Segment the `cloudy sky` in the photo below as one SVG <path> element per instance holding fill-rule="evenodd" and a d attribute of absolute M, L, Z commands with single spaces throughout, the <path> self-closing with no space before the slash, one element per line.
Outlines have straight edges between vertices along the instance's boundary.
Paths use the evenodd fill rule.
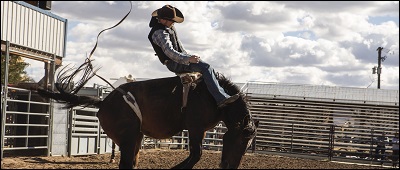
<path fill-rule="evenodd" d="M 118 26 L 101 34 L 96 51 L 92 57 L 94 65 L 100 67 L 98 74 L 108 80 L 125 76 L 130 74 L 136 78 L 158 78 L 175 76 L 165 66 L 160 63 L 147 38 L 150 29 L 148 25 L 152 12 L 166 4 L 174 6 L 181 10 L 185 17 L 185 22 L 174 24 L 184 46 L 189 53 L 197 55 L 214 67 L 216 71 L 222 73 L 234 82 L 242 83 L 252 81 L 287 83 L 367 88 L 377 88 L 377 74 L 372 74 L 372 68 L 378 65 L 378 47 L 383 47 L 382 55 L 385 59 L 382 63 L 381 88 L 399 90 L 399 3 L 394 1 L 331 1 L 327 2 L 315 1 L 268 1 L 262 2 L 248 1 L 198 1 L 194 2 L 190 1 L 132 1 L 132 10 L 129 16 Z M 131 7 L 129 1 L 86 1 L 80 2 L 64 1 L 52 1 L 52 13 L 68 20 L 67 44 L 66 55 L 63 61 L 63 65 L 72 64 L 81 65 L 96 43 L 96 37 L 101 30 L 114 26 L 128 13 Z M 87 86 L 91 86 L 95 83 L 106 85 L 101 79 L 94 77 L 88 82 Z M 28 74 L 35 71 L 28 69 Z"/>

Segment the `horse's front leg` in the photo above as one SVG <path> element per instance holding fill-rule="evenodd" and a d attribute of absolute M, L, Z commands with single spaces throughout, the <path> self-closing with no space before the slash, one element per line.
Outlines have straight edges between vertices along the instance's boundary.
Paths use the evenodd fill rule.
<path fill-rule="evenodd" d="M 190 131 L 189 134 L 189 156 L 183 161 L 177 165 L 172 168 L 173 169 L 192 169 L 196 163 L 200 160 L 202 153 L 202 141 L 204 137 L 205 132 L 194 132 Z"/>

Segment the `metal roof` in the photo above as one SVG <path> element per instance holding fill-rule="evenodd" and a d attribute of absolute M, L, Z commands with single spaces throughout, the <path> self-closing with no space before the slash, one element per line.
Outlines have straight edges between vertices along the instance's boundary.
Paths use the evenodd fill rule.
<path fill-rule="evenodd" d="M 242 89 L 243 92 L 248 93 L 264 95 L 270 95 L 275 97 L 286 98 L 299 98 L 308 99 L 312 98 L 316 100 L 341 101 L 360 103 L 376 104 L 395 105 L 399 105 L 399 90 L 379 89 L 366 88 L 346 87 L 331 86 L 319 85 L 308 85 L 296 84 L 276 83 L 254 82 L 250 82 L 242 84 L 238 84 Z"/>
<path fill-rule="evenodd" d="M 291 84 L 287 83 L 265 82 L 260 82 L 250 81 L 246 83 L 234 83 L 245 93 L 250 93 L 254 96 L 270 96 L 278 98 L 299 99 L 309 100 L 328 101 L 340 102 L 353 103 L 376 104 L 381 105 L 392 105 L 399 106 L 399 90 L 363 88 L 319 85 Z M 136 81 L 141 81 L 148 80 L 147 78 L 136 78 Z"/>

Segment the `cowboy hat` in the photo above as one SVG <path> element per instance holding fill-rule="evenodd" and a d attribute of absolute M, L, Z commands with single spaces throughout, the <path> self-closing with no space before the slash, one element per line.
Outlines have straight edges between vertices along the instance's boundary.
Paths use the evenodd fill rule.
<path fill-rule="evenodd" d="M 184 21 L 184 17 L 180 10 L 170 5 L 165 5 L 161 8 L 156 10 L 152 13 L 152 16 L 172 21 L 179 23 L 182 23 Z"/>

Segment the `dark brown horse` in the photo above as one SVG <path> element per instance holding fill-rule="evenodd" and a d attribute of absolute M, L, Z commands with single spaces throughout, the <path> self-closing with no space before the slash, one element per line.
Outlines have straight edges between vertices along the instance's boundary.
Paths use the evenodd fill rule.
<path fill-rule="evenodd" d="M 173 168 L 192 168 L 199 161 L 202 154 L 202 142 L 206 131 L 212 128 L 221 120 L 226 124 L 228 130 L 223 137 L 223 147 L 220 168 L 238 168 L 241 162 L 242 157 L 248 148 L 256 134 L 256 130 L 258 123 L 254 122 L 245 99 L 237 86 L 220 74 L 217 76 L 220 85 L 224 88 L 227 93 L 231 95 L 241 93 L 241 98 L 223 108 L 218 108 L 216 102 L 208 91 L 204 82 L 202 81 L 193 89 L 189 93 L 187 106 L 184 112 L 181 111 L 182 101 L 182 85 L 179 76 L 126 83 L 111 92 L 103 101 L 86 96 L 78 96 L 72 91 L 66 90 L 60 82 L 56 84 L 58 92 L 43 90 L 38 89 L 40 95 L 66 103 L 66 108 L 71 108 L 78 105 L 93 106 L 99 108 L 97 115 L 101 126 L 105 132 L 119 147 L 121 156 L 120 159 L 119 168 L 130 168 L 137 167 L 138 163 L 139 150 L 141 147 L 141 142 L 144 135 L 158 139 L 162 139 L 169 138 L 185 129 L 189 130 L 189 145 L 190 153 L 188 157 Z M 140 109 L 142 117 L 142 122 L 138 117 L 131 107 L 125 101 L 123 97 L 123 92 L 130 92 L 134 97 Z M 80 86 L 84 86 L 83 82 Z"/>

